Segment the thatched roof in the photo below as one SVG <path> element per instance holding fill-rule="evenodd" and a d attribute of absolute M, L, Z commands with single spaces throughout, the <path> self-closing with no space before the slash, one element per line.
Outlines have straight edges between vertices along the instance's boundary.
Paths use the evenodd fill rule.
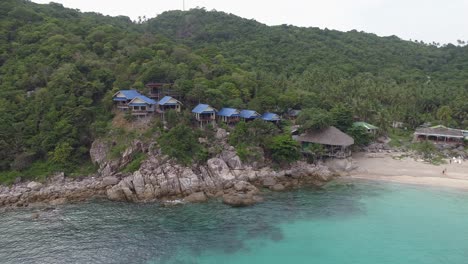
<path fill-rule="evenodd" d="M 349 146 L 354 144 L 354 139 L 348 135 L 336 128 L 331 126 L 327 128 L 319 131 L 309 132 L 301 135 L 296 139 L 300 142 L 307 142 L 320 144 L 324 145 L 341 146 Z"/>
<path fill-rule="evenodd" d="M 420 128 L 416 129 L 415 134 L 415 135 L 436 136 L 446 137 L 455 138 L 463 138 L 464 136 L 462 130 L 449 128 L 442 126 L 434 126 L 436 127 Z"/>

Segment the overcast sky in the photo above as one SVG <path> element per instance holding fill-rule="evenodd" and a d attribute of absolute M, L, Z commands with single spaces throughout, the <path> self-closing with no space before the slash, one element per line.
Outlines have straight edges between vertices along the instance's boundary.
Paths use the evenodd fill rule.
<path fill-rule="evenodd" d="M 458 39 L 468 41 L 468 0 L 328 0 L 290 0 L 286 1 L 262 0 L 185 0 L 185 8 L 204 7 L 208 10 L 216 9 L 261 22 L 270 25 L 289 24 L 299 26 L 309 26 L 347 31 L 353 29 L 373 33 L 382 36 L 396 35 L 404 39 L 422 40 L 426 42 L 455 43 Z M 112 16 L 125 15 L 135 20 L 140 16 L 151 18 L 167 10 L 182 9 L 184 0 L 55 0 L 54 2 L 62 3 L 66 7 L 79 9 L 83 11 L 92 11 Z M 51 0 L 31 0 L 37 3 L 47 3 Z"/>

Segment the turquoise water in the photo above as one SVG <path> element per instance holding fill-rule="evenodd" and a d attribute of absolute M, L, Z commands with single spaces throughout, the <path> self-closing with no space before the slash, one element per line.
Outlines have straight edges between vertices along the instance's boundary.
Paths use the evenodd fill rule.
<path fill-rule="evenodd" d="M 67 205 L 59 208 L 42 211 L 39 220 L 32 219 L 33 210 L 25 210 L 2 213 L 0 217 L 0 263 L 210 263 L 345 263 L 362 264 L 372 263 L 451 264 L 468 264 L 468 193 L 452 190 L 380 183 L 360 182 L 351 184 L 332 184 L 323 189 L 304 189 L 288 192 L 267 194 L 265 202 L 249 208 L 231 208 L 215 201 L 202 204 L 165 207 L 155 204 L 131 204 L 96 201 L 84 204 Z"/>

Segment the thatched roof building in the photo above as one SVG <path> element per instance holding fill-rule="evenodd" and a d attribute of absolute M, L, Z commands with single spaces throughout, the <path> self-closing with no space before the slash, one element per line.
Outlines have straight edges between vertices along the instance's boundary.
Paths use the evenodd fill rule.
<path fill-rule="evenodd" d="M 324 145 L 337 146 L 344 146 L 346 147 L 354 144 L 354 139 L 345 133 L 335 127 L 331 126 L 327 128 L 319 131 L 309 132 L 301 135 L 296 138 L 300 142 L 304 142 L 320 144 Z"/>

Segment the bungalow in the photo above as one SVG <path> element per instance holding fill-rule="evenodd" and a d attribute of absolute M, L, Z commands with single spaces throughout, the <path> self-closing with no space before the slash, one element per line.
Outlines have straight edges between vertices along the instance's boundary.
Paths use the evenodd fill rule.
<path fill-rule="evenodd" d="M 240 121 L 240 112 L 238 109 L 232 108 L 222 108 L 217 114 L 218 120 L 225 123 L 232 124 Z"/>
<path fill-rule="evenodd" d="M 120 91 L 114 94 L 113 97 L 114 104 L 116 105 L 119 110 L 124 110 L 122 111 L 128 110 L 129 106 L 128 107 L 128 103 L 136 97 L 141 95 L 138 91 L 134 90 L 120 90 Z"/>
<path fill-rule="evenodd" d="M 463 143 L 465 136 L 462 130 L 449 128 L 441 125 L 437 125 L 439 126 L 417 128 L 414 134 L 414 141 L 422 141 L 427 140 L 432 141 L 436 143 L 452 143 L 454 144 Z"/>
<path fill-rule="evenodd" d="M 261 116 L 262 120 L 269 122 L 272 122 L 277 123 L 281 120 L 280 116 L 274 113 L 266 112 L 268 113 L 265 113 Z"/>
<path fill-rule="evenodd" d="M 340 158 L 345 158 L 351 156 L 351 152 L 348 147 L 354 144 L 354 139 L 348 135 L 336 128 L 332 126 L 325 129 L 302 134 L 294 138 L 301 144 L 302 152 L 306 155 L 310 153 L 309 147 L 313 144 L 318 144 L 323 146 L 325 151 L 324 156 Z"/>
<path fill-rule="evenodd" d="M 253 110 L 244 110 L 240 111 L 240 118 L 245 121 L 251 121 L 253 120 L 261 117 L 261 115 L 257 112 Z"/>
<path fill-rule="evenodd" d="M 174 98 L 170 96 L 165 96 L 157 103 L 159 112 L 163 113 L 168 110 L 175 110 L 176 112 L 180 112 L 181 110 L 182 103 Z"/>
<path fill-rule="evenodd" d="M 131 109 L 132 113 L 132 115 L 139 117 L 143 117 L 150 113 L 154 113 L 157 102 L 143 95 L 139 95 L 132 99 L 128 104 L 128 105 Z"/>
<path fill-rule="evenodd" d="M 353 125 L 355 127 L 361 127 L 365 129 L 368 134 L 376 135 L 378 130 L 378 127 L 375 126 L 366 122 L 354 122 Z"/>
<path fill-rule="evenodd" d="M 217 110 L 207 104 L 198 104 L 192 111 L 192 113 L 194 113 L 196 120 L 199 121 L 200 125 L 211 123 L 214 123 L 216 116 L 216 114 Z"/>

